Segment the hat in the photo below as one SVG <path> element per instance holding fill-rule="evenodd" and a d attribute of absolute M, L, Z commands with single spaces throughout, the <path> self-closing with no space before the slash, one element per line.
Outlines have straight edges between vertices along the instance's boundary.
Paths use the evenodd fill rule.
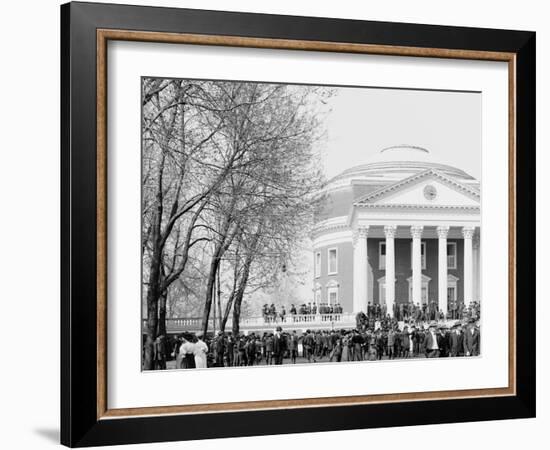
<path fill-rule="evenodd" d="M 193 338 L 192 334 L 188 332 L 183 332 L 181 335 L 182 338 L 188 341 L 191 341 Z"/>

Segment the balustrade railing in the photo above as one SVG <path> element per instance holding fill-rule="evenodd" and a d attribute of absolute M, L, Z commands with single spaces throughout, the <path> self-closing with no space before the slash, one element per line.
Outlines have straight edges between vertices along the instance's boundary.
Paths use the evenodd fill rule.
<path fill-rule="evenodd" d="M 331 314 L 316 314 L 294 315 L 290 314 L 283 317 L 278 317 L 262 316 L 258 317 L 242 318 L 239 323 L 239 327 L 243 329 L 257 327 L 269 327 L 279 325 L 283 327 L 297 324 L 302 326 L 315 325 L 338 326 L 338 324 L 349 326 L 355 324 L 355 314 L 351 313 L 333 313 Z M 199 330 L 202 326 L 202 318 L 198 317 L 191 317 L 189 318 L 170 318 L 166 319 L 166 327 L 168 332 L 172 332 L 186 330 Z M 209 320 L 209 329 L 217 328 L 218 322 L 211 318 Z M 226 329 L 231 329 L 233 320 L 229 318 L 226 324 Z M 143 321 L 143 328 L 147 327 L 145 318 Z"/>

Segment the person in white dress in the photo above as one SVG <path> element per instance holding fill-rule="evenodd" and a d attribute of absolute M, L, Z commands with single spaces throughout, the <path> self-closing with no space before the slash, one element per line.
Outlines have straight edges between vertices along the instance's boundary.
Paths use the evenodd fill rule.
<path fill-rule="evenodd" d="M 177 367 L 183 369 L 191 369 L 196 367 L 194 355 L 195 353 L 195 343 L 191 342 L 191 336 L 181 336 L 182 343 L 180 347 L 177 361 Z"/>
<path fill-rule="evenodd" d="M 202 333 L 198 333 L 196 336 L 198 341 L 194 343 L 194 352 L 195 364 L 196 368 L 207 368 L 207 359 L 208 347 L 206 343 L 202 339 Z"/>

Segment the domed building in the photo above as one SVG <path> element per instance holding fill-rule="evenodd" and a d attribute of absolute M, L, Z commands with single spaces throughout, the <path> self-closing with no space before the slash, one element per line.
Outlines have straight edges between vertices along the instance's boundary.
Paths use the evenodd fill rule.
<path fill-rule="evenodd" d="M 326 200 L 323 207 L 316 216 L 312 234 L 314 266 L 314 303 L 340 304 L 345 312 L 366 312 L 369 303 L 385 305 L 388 313 L 393 314 L 395 304 L 413 302 L 419 305 L 434 301 L 438 303 L 439 309 L 446 313 L 450 305 L 467 304 L 480 300 L 480 259 L 479 242 L 480 220 L 480 186 L 477 180 L 460 169 L 434 162 L 428 149 L 402 145 L 382 149 L 370 163 L 350 168 L 328 181 L 322 192 Z"/>

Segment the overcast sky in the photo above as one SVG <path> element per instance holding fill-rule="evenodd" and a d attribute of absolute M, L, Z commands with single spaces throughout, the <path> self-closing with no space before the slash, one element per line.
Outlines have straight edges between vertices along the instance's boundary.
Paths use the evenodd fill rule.
<path fill-rule="evenodd" d="M 326 139 L 318 148 L 321 153 L 326 177 L 330 178 L 351 167 L 366 163 L 386 147 L 404 144 L 423 147 L 430 151 L 430 162 L 452 165 L 461 169 L 480 180 L 481 164 L 481 94 L 475 93 L 362 88 L 336 88 L 336 94 L 327 101 L 331 111 L 325 118 Z M 297 254 L 299 272 L 308 272 L 302 277 L 289 276 L 287 282 L 302 301 L 313 301 L 313 260 L 311 243 L 308 239 Z M 265 301 L 280 303 L 280 296 Z"/>
<path fill-rule="evenodd" d="M 338 88 L 336 95 L 328 100 L 332 110 L 326 118 L 327 139 L 321 147 L 326 177 L 330 178 L 351 167 L 367 162 L 384 148 L 395 145 L 405 144 L 423 147 L 430 151 L 430 161 L 458 167 L 481 181 L 481 93 L 427 91 L 365 88 Z M 308 272 L 300 283 L 299 279 L 291 279 L 298 297 L 306 301 L 312 301 L 313 261 L 311 243 L 308 239 L 298 256 L 300 270 Z"/>
<path fill-rule="evenodd" d="M 337 94 L 328 101 L 333 110 L 326 119 L 327 141 L 322 147 L 326 176 L 330 178 L 346 169 L 366 162 L 383 148 L 395 145 L 406 144 L 424 147 L 429 150 L 432 161 L 455 166 L 465 171 L 479 180 L 481 169 L 481 94 L 476 93 L 362 88 L 337 88 Z"/>

